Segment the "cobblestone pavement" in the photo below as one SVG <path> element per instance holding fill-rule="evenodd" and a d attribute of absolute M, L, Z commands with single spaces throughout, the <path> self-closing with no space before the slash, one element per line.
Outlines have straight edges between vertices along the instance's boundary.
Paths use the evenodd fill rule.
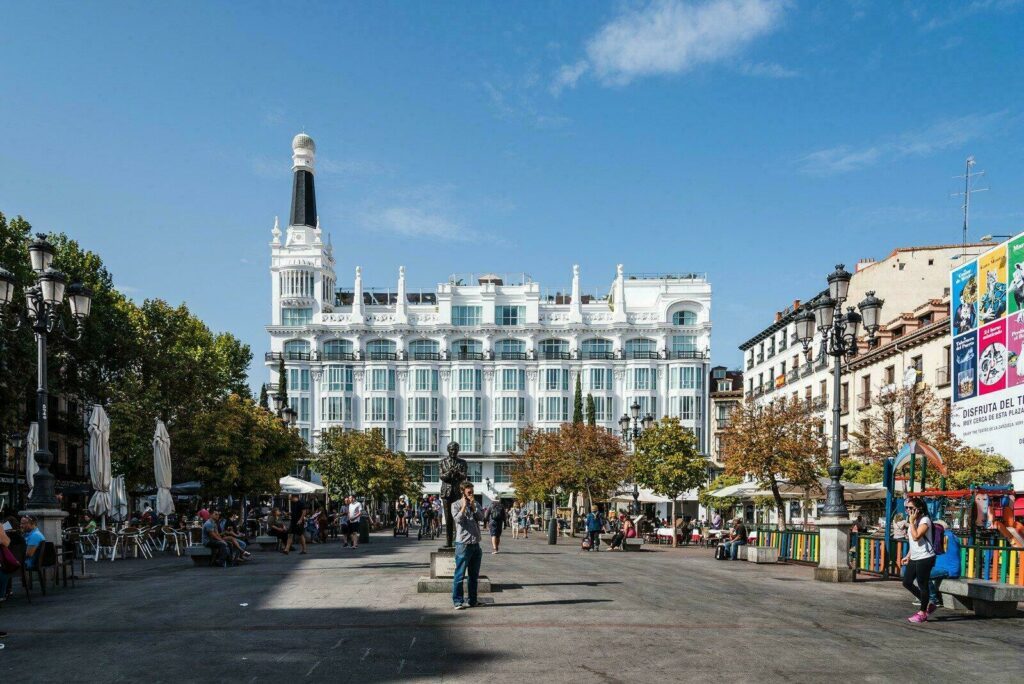
<path fill-rule="evenodd" d="M 375 534 L 371 543 L 353 551 L 336 543 L 311 547 L 308 556 L 259 553 L 251 564 L 236 568 L 195 568 L 188 559 L 173 557 L 88 564 L 95 577 L 28 603 L 21 592 L 0 608 L 0 630 L 11 632 L 0 652 L 0 681 L 297 682 L 484 681 L 530 683 L 541 676 L 545 682 L 794 681 L 1018 681 L 1024 669 L 1024 617 L 984 621 L 942 610 L 932 623 L 915 627 L 904 620 L 913 612 L 909 594 L 894 582 L 859 582 L 850 586 L 814 583 L 809 567 L 714 561 L 708 549 L 659 547 L 639 553 L 583 553 L 574 539 L 549 547 L 542 538 L 506 540 L 502 554 L 484 556 L 483 571 L 496 584 L 492 605 L 455 613 L 446 594 L 416 594 L 416 578 L 428 573 L 429 552 L 437 543 Z"/>

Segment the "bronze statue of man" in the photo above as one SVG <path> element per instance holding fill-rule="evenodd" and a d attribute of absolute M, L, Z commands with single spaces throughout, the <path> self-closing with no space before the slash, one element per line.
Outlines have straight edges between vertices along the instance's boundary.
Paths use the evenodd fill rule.
<path fill-rule="evenodd" d="M 442 459 L 439 464 L 439 478 L 441 482 L 440 495 L 443 502 L 443 510 L 445 523 L 446 539 L 445 548 L 453 548 L 454 525 L 452 517 L 451 506 L 461 495 L 460 486 L 467 478 L 468 465 L 466 460 L 458 456 L 460 445 L 452 440 L 447 446 L 448 456 Z"/>

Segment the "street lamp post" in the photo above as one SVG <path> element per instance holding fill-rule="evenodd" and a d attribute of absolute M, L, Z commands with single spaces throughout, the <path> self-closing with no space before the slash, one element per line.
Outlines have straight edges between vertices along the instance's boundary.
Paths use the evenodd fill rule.
<path fill-rule="evenodd" d="M 8 440 L 14 451 L 14 459 L 15 463 L 14 474 L 12 481 L 10 504 L 14 510 L 18 510 L 21 506 L 20 499 L 20 488 L 18 483 L 19 473 L 23 476 L 20 465 L 21 461 L 21 454 L 24 447 L 24 436 L 19 432 L 15 432 L 10 435 Z"/>
<path fill-rule="evenodd" d="M 42 234 L 28 246 L 32 270 L 35 274 L 35 282 L 23 289 L 26 308 L 24 319 L 31 327 L 37 343 L 37 372 L 36 413 L 39 435 L 39 443 L 34 455 L 39 470 L 34 477 L 34 486 L 27 508 L 34 511 L 55 511 L 58 504 L 54 488 L 54 477 L 49 469 L 53 459 L 48 447 L 47 343 L 49 334 L 59 332 L 72 342 L 81 338 L 84 321 L 90 313 L 92 293 L 79 282 L 66 287 L 66 275 L 51 267 L 55 250 Z M 16 284 L 13 274 L 0 267 L 0 315 L 13 302 Z M 63 316 L 63 304 L 67 300 L 74 324 L 71 334 Z M 23 322 L 22 317 L 16 317 L 8 329 L 17 329 Z"/>
<path fill-rule="evenodd" d="M 640 415 L 641 407 L 637 400 L 629 408 L 631 414 L 624 414 L 618 421 L 621 433 L 621 438 L 628 448 L 635 448 L 636 443 L 644 431 L 653 427 L 655 420 L 652 414 L 648 413 L 642 419 Z M 640 511 L 639 500 L 639 489 L 636 482 L 634 482 L 632 495 L 634 500 L 633 507 L 633 515 L 638 515 Z"/>
<path fill-rule="evenodd" d="M 844 499 L 844 490 L 841 480 L 843 469 L 840 463 L 841 382 L 843 362 L 856 356 L 858 349 L 857 338 L 861 325 L 872 340 L 879 327 L 879 319 L 883 301 L 877 298 L 871 290 L 858 306 L 860 314 L 851 306 L 843 313 L 843 306 L 848 297 L 851 276 L 840 263 L 828 277 L 828 294 L 796 316 L 796 332 L 805 352 L 809 350 L 816 331 L 820 334 L 820 354 L 833 357 L 833 377 L 831 461 L 828 471 L 831 480 L 826 489 L 826 500 L 819 519 L 820 562 L 815 572 L 816 579 L 835 582 L 851 581 L 853 572 L 849 567 L 849 539 L 851 523 Z"/>

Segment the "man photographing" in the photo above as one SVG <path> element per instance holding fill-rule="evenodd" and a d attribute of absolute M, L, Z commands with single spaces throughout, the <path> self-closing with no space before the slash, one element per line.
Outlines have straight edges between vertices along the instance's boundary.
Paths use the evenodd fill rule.
<path fill-rule="evenodd" d="M 454 526 L 455 558 L 456 564 L 453 580 L 452 599 L 456 610 L 478 606 L 477 591 L 482 552 L 480 545 L 480 523 L 484 521 L 484 516 L 474 498 L 474 488 L 471 482 L 463 482 L 460 486 L 462 497 L 452 503 L 450 508 Z M 463 581 L 465 577 L 468 585 L 468 604 L 464 599 Z"/>

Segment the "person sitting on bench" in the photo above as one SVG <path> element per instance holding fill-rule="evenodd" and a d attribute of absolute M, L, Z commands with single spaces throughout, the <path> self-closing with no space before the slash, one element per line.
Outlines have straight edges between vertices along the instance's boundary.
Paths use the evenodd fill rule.
<path fill-rule="evenodd" d="M 736 518 L 729 539 L 724 545 L 729 559 L 734 560 L 738 560 L 739 547 L 747 545 L 748 532 L 741 518 Z"/>
<path fill-rule="evenodd" d="M 237 564 L 237 547 L 228 543 L 221 534 L 219 525 L 221 516 L 220 510 L 214 510 L 203 524 L 201 539 L 203 545 L 211 549 L 213 554 L 211 560 L 213 564 L 217 564 L 219 559 L 222 567 Z"/>

